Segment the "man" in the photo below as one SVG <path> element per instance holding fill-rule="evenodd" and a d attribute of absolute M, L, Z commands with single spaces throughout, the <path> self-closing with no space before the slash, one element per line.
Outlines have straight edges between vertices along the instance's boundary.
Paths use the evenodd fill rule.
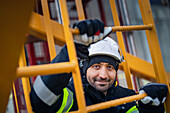
<path fill-rule="evenodd" d="M 111 26 L 104 30 L 104 24 L 98 20 L 85 20 L 79 22 L 74 25 L 74 27 L 79 29 L 80 35 L 74 37 L 78 60 L 79 60 L 83 86 L 86 103 L 87 106 L 90 105 L 112 100 L 133 95 L 136 95 L 135 91 L 117 85 L 116 78 L 116 73 L 119 67 L 119 63 L 123 62 L 123 57 L 120 53 L 119 45 L 112 39 L 108 37 L 112 30 Z M 62 73 L 64 74 L 59 74 L 43 76 L 38 76 L 35 81 L 30 94 L 30 98 L 32 106 L 34 112 L 39 113 L 60 113 L 65 112 L 74 111 L 78 109 L 75 93 L 73 81 L 71 78 L 71 73 Z M 97 111 L 94 113 L 139 113 L 137 112 L 146 113 L 164 113 L 164 107 L 163 102 L 165 101 L 166 95 L 168 90 L 166 85 L 162 84 L 152 83 L 142 87 L 140 91 L 141 93 L 146 92 L 148 96 L 138 102 L 138 104 L 135 102 L 128 103 L 114 107 L 102 110 Z M 65 45 L 57 56 L 53 59 L 52 63 L 64 62 L 69 61 L 66 45 Z"/>

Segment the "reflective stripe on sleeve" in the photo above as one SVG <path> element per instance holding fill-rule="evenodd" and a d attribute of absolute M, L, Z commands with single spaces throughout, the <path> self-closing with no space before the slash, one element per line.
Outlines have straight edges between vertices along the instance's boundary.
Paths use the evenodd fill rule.
<path fill-rule="evenodd" d="M 63 91 L 64 95 L 63 96 L 63 100 L 62 104 L 60 108 L 56 113 L 59 113 L 68 112 L 71 108 L 73 104 L 73 94 L 68 88 L 64 88 Z"/>
<path fill-rule="evenodd" d="M 49 90 L 47 86 L 45 85 L 40 76 L 38 76 L 35 81 L 33 87 L 35 91 L 35 92 L 40 99 L 45 103 L 50 106 L 57 101 L 57 100 L 60 96 L 59 94 L 58 96 L 53 93 L 53 92 Z"/>
<path fill-rule="evenodd" d="M 137 109 L 136 105 L 134 106 L 127 111 L 126 113 L 139 113 L 138 109 Z"/>

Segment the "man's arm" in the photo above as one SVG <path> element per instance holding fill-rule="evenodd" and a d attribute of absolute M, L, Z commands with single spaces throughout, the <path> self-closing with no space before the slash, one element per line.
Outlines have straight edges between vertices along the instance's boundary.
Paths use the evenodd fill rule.
<path fill-rule="evenodd" d="M 165 84 L 155 83 L 150 83 L 148 84 L 147 84 L 140 88 L 139 94 L 141 94 L 145 92 L 146 94 L 147 92 L 147 96 L 142 99 L 138 101 L 138 104 L 133 102 L 133 104 L 131 103 L 124 104 L 123 106 L 126 108 L 124 112 L 123 109 L 121 113 L 164 113 L 165 111 L 163 102 L 164 104 L 168 90 L 167 86 Z M 131 93 L 129 92 L 128 91 L 126 95 L 126 89 L 124 92 L 122 88 L 120 92 L 122 92 L 123 91 L 126 96 L 129 95 L 129 96 L 131 95 L 135 95 L 135 93 L 131 90 L 127 90 L 130 91 L 131 91 Z M 118 95 L 120 94 L 116 92 Z M 128 107 L 125 107 L 126 106 Z"/>
<path fill-rule="evenodd" d="M 140 112 L 141 113 L 163 113 L 165 112 L 164 105 L 165 100 L 168 92 L 168 89 L 166 85 L 165 84 L 155 83 L 150 83 L 145 85 L 140 89 L 139 93 L 141 94 L 145 92 L 147 95 L 147 96 L 140 100 L 138 102 L 139 105 L 138 108 Z"/>
<path fill-rule="evenodd" d="M 37 77 L 33 86 L 31 90 L 30 97 L 32 107 L 34 112 L 43 113 L 49 113 L 56 112 L 59 110 L 63 109 L 66 106 L 62 106 L 62 105 L 65 100 L 65 103 L 69 102 L 70 105 L 65 108 L 65 110 L 69 109 L 72 103 L 73 99 L 72 92 L 67 88 L 66 87 L 69 82 L 71 75 L 71 73 L 64 73 L 62 74 L 56 74 L 52 75 L 40 76 Z M 69 61 L 66 45 L 61 50 L 59 54 L 53 59 L 52 63 L 66 62 Z M 71 101 L 68 101 L 69 100 Z"/>

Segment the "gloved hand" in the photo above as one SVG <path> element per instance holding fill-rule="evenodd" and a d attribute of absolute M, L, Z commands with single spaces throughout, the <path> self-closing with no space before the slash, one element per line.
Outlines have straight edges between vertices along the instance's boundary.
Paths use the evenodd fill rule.
<path fill-rule="evenodd" d="M 140 100 L 142 104 L 152 106 L 158 106 L 164 103 L 164 102 L 166 98 L 166 94 L 167 96 L 168 90 L 167 85 L 158 83 L 150 83 L 144 86 L 140 89 L 139 94 L 141 94 L 145 92 L 148 96 L 147 96 L 144 98 Z"/>
<path fill-rule="evenodd" d="M 112 27 L 106 27 L 108 28 L 104 29 L 104 23 L 96 19 L 92 20 L 86 20 L 80 21 L 74 24 L 73 27 L 74 28 L 78 28 L 80 32 L 80 35 L 74 35 L 74 41 L 80 44 L 87 45 L 87 46 L 92 43 L 101 40 L 107 36 L 112 32 Z"/>

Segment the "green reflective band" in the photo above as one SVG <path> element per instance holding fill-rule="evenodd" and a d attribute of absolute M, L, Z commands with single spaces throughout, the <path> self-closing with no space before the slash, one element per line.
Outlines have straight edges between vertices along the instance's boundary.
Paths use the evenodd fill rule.
<path fill-rule="evenodd" d="M 133 106 L 133 107 L 129 109 L 126 113 L 139 113 L 139 112 L 136 106 Z"/>
<path fill-rule="evenodd" d="M 62 104 L 60 108 L 56 113 L 59 113 L 68 112 L 71 108 L 73 104 L 73 94 L 68 88 L 64 88 L 63 91 L 64 95 L 63 96 L 63 100 Z"/>

